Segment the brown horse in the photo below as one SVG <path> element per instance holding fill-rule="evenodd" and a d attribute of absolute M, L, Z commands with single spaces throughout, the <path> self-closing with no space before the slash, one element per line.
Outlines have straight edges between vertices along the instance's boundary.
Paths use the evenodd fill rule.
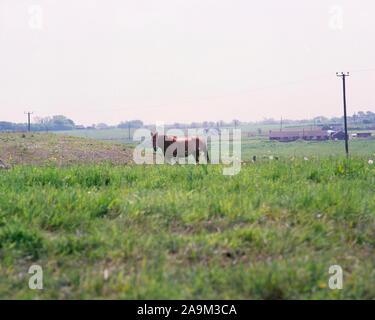
<path fill-rule="evenodd" d="M 154 151 L 157 151 L 157 147 L 161 148 L 165 157 L 170 158 L 172 154 L 174 158 L 175 157 L 187 157 L 192 153 L 195 157 L 196 163 L 199 163 L 199 157 L 201 151 L 205 153 L 206 159 L 209 163 L 209 157 L 207 147 L 205 140 L 197 136 L 185 138 L 177 138 L 176 136 L 160 135 L 157 133 L 151 134 Z"/>

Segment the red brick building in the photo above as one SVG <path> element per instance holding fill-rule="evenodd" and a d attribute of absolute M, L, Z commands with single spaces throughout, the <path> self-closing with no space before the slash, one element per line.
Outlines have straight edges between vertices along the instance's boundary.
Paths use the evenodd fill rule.
<path fill-rule="evenodd" d="M 286 142 L 297 141 L 295 140 L 301 139 L 311 141 L 324 141 L 329 139 L 329 134 L 327 131 L 319 129 L 311 130 L 306 130 L 302 129 L 304 130 L 292 131 L 270 131 L 269 135 L 269 139 L 272 140 L 276 140 L 282 142 Z"/>
<path fill-rule="evenodd" d="M 371 136 L 373 134 L 370 132 L 358 132 L 356 135 L 357 138 L 366 138 Z"/>

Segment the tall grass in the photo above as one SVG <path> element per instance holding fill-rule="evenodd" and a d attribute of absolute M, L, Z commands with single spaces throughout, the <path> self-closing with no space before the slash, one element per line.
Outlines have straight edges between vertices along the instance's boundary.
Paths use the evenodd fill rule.
<path fill-rule="evenodd" d="M 0 298 L 90 298 L 163 299 L 205 298 L 220 299 L 232 298 L 247 299 L 286 298 L 290 299 L 325 298 L 373 298 L 375 294 L 373 282 L 374 258 L 375 166 L 368 164 L 366 158 L 350 160 L 336 158 L 323 160 L 301 160 L 261 161 L 243 166 L 240 174 L 231 177 L 222 175 L 222 166 L 132 166 L 92 165 L 65 167 L 47 167 L 17 166 L 7 171 L 0 172 Z M 329 265 L 339 264 L 344 270 L 344 290 L 331 290 L 327 287 Z M 44 290 L 28 289 L 28 267 L 37 263 L 44 269 Z"/>

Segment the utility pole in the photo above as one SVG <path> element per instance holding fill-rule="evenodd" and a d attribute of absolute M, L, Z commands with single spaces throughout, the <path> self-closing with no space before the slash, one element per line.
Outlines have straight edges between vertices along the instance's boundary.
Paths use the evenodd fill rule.
<path fill-rule="evenodd" d="M 128 123 L 128 134 L 129 142 L 131 140 L 130 133 L 130 120 Z"/>
<path fill-rule="evenodd" d="M 281 116 L 280 125 L 280 131 L 282 131 L 282 118 Z"/>
<path fill-rule="evenodd" d="M 32 112 L 25 112 L 23 113 L 28 115 L 28 130 L 30 133 L 31 129 L 30 115 L 34 113 Z"/>
<path fill-rule="evenodd" d="M 347 157 L 349 155 L 348 142 L 347 122 L 346 103 L 346 81 L 345 83 L 346 77 L 350 76 L 349 75 L 349 72 L 343 73 L 345 72 L 341 72 L 341 74 L 337 72 L 336 75 L 337 77 L 341 77 L 343 82 L 343 96 L 344 114 L 344 119 L 345 137 L 345 148 Z"/>

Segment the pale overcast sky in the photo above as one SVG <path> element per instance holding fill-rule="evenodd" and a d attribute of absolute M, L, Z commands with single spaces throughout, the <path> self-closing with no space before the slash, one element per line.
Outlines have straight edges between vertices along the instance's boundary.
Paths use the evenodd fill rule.
<path fill-rule="evenodd" d="M 19 0 L 0 0 L 0 121 L 25 122 L 24 110 L 33 110 L 35 116 L 64 114 L 79 124 L 103 123 L 116 124 L 123 120 L 140 119 L 147 123 L 158 121 L 177 122 L 230 120 L 255 121 L 265 117 L 298 119 L 321 115 L 334 116 L 342 114 L 341 82 L 335 75 L 335 71 L 351 71 L 348 81 L 348 113 L 363 110 L 375 111 L 375 0 L 313 0 L 270 0 L 266 1 L 234 0 Z"/>

